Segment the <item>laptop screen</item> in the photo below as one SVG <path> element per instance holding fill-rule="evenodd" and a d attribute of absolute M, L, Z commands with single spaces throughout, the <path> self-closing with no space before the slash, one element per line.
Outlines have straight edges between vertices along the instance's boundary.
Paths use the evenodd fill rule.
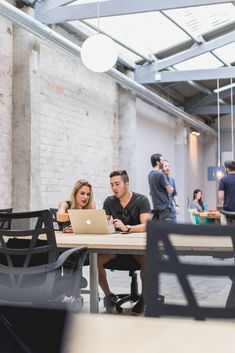
<path fill-rule="evenodd" d="M 69 209 L 68 211 L 72 227 L 74 233 L 83 234 L 108 234 L 114 232 L 114 228 L 111 223 L 109 226 L 105 212 L 102 208 L 102 210 L 88 209 L 90 210 L 84 209 Z"/>

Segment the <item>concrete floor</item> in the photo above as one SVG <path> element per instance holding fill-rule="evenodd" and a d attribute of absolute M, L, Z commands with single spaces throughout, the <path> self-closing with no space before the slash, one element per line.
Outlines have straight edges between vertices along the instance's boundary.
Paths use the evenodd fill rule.
<path fill-rule="evenodd" d="M 192 279 L 192 285 L 198 300 L 201 305 L 206 305 L 210 304 L 216 306 L 225 304 L 231 284 L 231 280 L 224 278 L 211 277 L 203 278 L 194 276 Z M 165 297 L 165 301 L 171 303 L 177 302 L 180 303 L 184 302 L 184 297 L 177 280 L 173 275 L 164 275 L 161 280 L 161 292 Z M 127 271 L 113 271 L 107 270 L 107 273 L 111 290 L 114 294 L 121 293 L 129 293 L 130 289 L 130 278 Z M 231 264 L 234 259 L 229 259 L 223 260 L 210 257 L 190 256 L 182 256 L 182 261 L 198 263 L 227 264 Z M 89 294 L 83 294 L 84 304 L 82 312 L 89 312 Z M 103 305 L 103 292 L 99 287 L 100 302 L 99 309 L 101 313 L 106 311 Z M 133 304 L 129 303 L 124 306 L 124 314 L 130 314 Z M 89 282 L 89 268 L 87 265 L 84 269 L 83 274 Z M 141 289 L 141 282 L 138 274 L 139 292 Z"/>

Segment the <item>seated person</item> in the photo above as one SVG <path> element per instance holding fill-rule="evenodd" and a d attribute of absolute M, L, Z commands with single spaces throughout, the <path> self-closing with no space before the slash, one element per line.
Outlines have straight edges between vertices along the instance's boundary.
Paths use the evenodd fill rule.
<path fill-rule="evenodd" d="M 195 189 L 193 193 L 193 199 L 190 204 L 190 208 L 195 210 L 195 213 L 194 211 L 195 216 L 196 224 L 199 224 L 200 222 L 200 215 L 197 216 L 196 213 L 198 213 L 206 211 L 207 207 L 205 203 L 203 202 L 202 197 L 202 191 L 199 189 Z M 207 217 L 204 221 L 204 223 L 212 223 L 215 221 L 212 219 L 207 219 Z"/>
<path fill-rule="evenodd" d="M 110 177 L 110 182 L 113 194 L 105 199 L 103 207 L 106 213 L 108 221 L 112 217 L 114 226 L 117 230 L 125 232 L 144 232 L 147 220 L 151 219 L 151 210 L 149 201 L 146 196 L 130 191 L 129 186 L 129 178 L 127 173 L 124 169 L 111 172 Z M 105 295 L 104 300 L 104 306 L 106 307 L 106 311 L 110 312 L 114 309 L 117 298 L 115 294 L 111 293 L 107 280 L 106 273 L 104 266 L 106 263 L 120 255 L 112 254 L 98 254 L 99 283 Z M 133 313 L 140 314 L 144 312 L 143 289 L 143 277 L 144 255 L 133 255 L 141 266 L 142 293 L 141 297 L 132 310 Z"/>
<path fill-rule="evenodd" d="M 190 208 L 192 209 L 196 209 L 194 210 L 198 212 L 203 212 L 205 209 L 204 202 L 203 204 L 202 197 L 202 191 L 199 189 L 195 189 L 193 193 L 193 199 L 190 204 Z"/>
<path fill-rule="evenodd" d="M 93 200 L 93 192 L 91 184 L 88 181 L 84 180 L 78 180 L 75 184 L 72 191 L 70 201 L 62 201 L 59 203 L 57 215 L 57 222 L 62 223 L 63 229 L 63 231 L 67 233 L 71 233 L 73 231 L 69 221 L 68 209 L 94 209 L 96 208 L 95 203 Z"/>

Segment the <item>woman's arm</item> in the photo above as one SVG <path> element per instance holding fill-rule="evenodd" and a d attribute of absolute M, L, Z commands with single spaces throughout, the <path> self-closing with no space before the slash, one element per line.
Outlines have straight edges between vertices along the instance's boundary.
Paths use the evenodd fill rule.
<path fill-rule="evenodd" d="M 57 216 L 56 218 L 58 222 L 64 222 L 69 221 L 68 209 L 69 207 L 67 202 L 65 201 L 61 201 L 63 202 L 60 202 L 58 207 Z"/>

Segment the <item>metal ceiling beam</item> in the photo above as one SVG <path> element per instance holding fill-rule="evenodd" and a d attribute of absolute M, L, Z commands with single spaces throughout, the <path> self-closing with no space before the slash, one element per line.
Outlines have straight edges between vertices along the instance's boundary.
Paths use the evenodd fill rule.
<path fill-rule="evenodd" d="M 143 99 L 162 110 L 177 118 L 181 118 L 190 125 L 214 136 L 217 137 L 217 134 L 215 130 L 201 121 L 183 111 L 151 91 L 142 85 L 141 85 L 115 69 L 110 69 L 107 74 L 116 79 L 116 82 L 128 89 L 135 92 L 137 96 Z M 41 23 L 10 4 L 4 0 L 0 0 L 0 14 L 39 37 L 49 40 L 72 53 L 76 56 L 80 56 L 81 52 L 81 48 L 71 41 Z"/>
<path fill-rule="evenodd" d="M 198 96 L 191 99 L 188 99 L 185 103 L 184 107 L 187 112 L 191 113 L 196 107 L 205 105 L 217 102 L 218 97 L 216 92 L 213 93 L 205 96 L 206 95 L 198 95 Z M 231 90 L 229 89 L 230 90 L 223 91 L 219 93 L 219 98 L 221 103 L 225 98 L 232 96 L 231 95 Z"/>
<path fill-rule="evenodd" d="M 215 106 L 202 106 L 194 108 L 191 113 L 197 115 L 217 115 L 218 113 L 218 109 L 217 105 L 213 105 Z M 227 104 L 228 105 L 220 105 L 220 114 L 225 115 L 231 114 L 231 105 Z M 233 111 L 235 111 L 235 105 L 233 105 Z"/>
<path fill-rule="evenodd" d="M 171 56 L 165 59 L 160 60 L 156 60 L 155 64 L 155 68 L 159 71 L 163 70 L 169 67 L 181 62 L 203 54 L 211 51 L 223 46 L 231 43 L 235 41 L 235 30 L 231 32 L 212 40 L 193 47 L 177 54 Z M 139 77 L 149 76 L 149 73 L 152 72 L 153 68 L 152 64 L 148 64 L 146 65 L 140 66 L 136 68 L 136 76 Z"/>
<path fill-rule="evenodd" d="M 157 11 L 204 5 L 219 4 L 229 2 L 225 0 L 117 0 L 111 0 L 107 1 L 101 1 L 99 4 L 99 11 L 100 17 L 115 16 L 140 13 L 153 11 Z M 37 12 L 37 19 L 48 24 L 58 23 L 67 21 L 96 18 L 97 16 L 97 2 L 83 4 L 70 6 L 63 6 L 55 7 L 49 11 L 42 7 L 44 3 L 48 5 L 53 2 L 61 3 L 66 3 L 66 1 L 52 0 L 48 0 L 43 2 L 42 2 Z"/>
<path fill-rule="evenodd" d="M 35 1 L 36 0 L 23 0 L 21 1 L 27 5 L 34 5 Z"/>
<path fill-rule="evenodd" d="M 227 79 L 235 77 L 235 67 L 222 67 L 220 68 L 210 69 L 192 70 L 170 71 L 162 71 L 156 74 L 154 68 L 146 75 L 144 77 L 140 76 L 140 72 L 137 70 L 135 70 L 135 80 L 139 83 L 144 84 L 158 82 L 156 83 L 174 82 L 191 81 L 189 80 L 198 81 L 208 80 L 223 79 Z"/>
<path fill-rule="evenodd" d="M 59 7 L 60 6 L 67 5 L 75 1 L 76 0 L 43 0 L 41 1 L 37 1 L 35 5 L 35 8 L 41 13 L 43 13 Z M 24 0 L 23 0 L 24 2 L 26 1 Z"/>

